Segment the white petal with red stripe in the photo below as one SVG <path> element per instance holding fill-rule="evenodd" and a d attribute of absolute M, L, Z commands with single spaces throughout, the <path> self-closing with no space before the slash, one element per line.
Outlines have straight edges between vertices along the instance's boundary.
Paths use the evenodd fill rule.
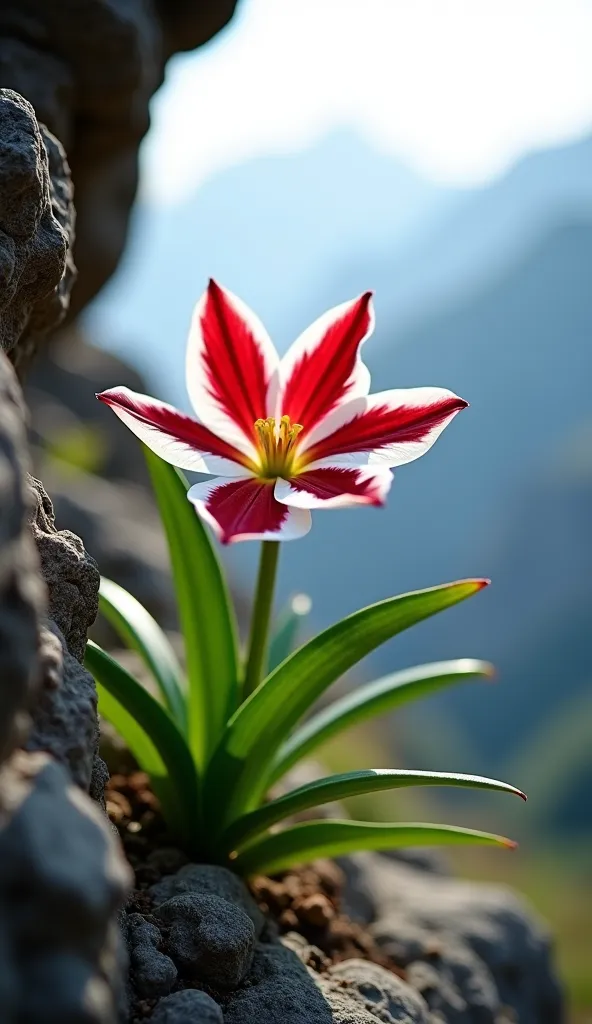
<path fill-rule="evenodd" d="M 98 399 L 110 407 L 115 413 L 142 442 L 165 461 L 181 469 L 204 473 L 237 477 L 249 475 L 250 471 L 245 465 L 245 457 L 243 453 L 215 435 L 205 427 L 168 404 L 124 387 L 117 387 L 97 395 Z"/>
<path fill-rule="evenodd" d="M 392 483 L 393 475 L 387 467 L 368 468 L 322 467 L 306 471 L 289 481 L 277 480 L 275 487 L 275 496 L 277 500 L 294 508 L 337 508 L 358 505 L 383 505 Z"/>
<path fill-rule="evenodd" d="M 393 467 L 413 461 L 428 451 L 448 424 L 468 403 L 446 389 L 425 387 L 410 389 L 398 389 L 372 395 L 365 399 L 359 399 L 331 414 L 302 445 L 315 469 L 319 462 L 323 465 L 384 465 Z"/>
<path fill-rule="evenodd" d="M 246 480 L 231 480 L 219 478 L 192 486 L 188 492 L 188 498 L 194 505 L 198 513 L 214 530 L 219 539 L 225 544 L 245 540 L 282 541 L 297 539 L 308 533 L 311 527 L 311 513 L 305 508 L 289 508 L 275 499 L 273 484 L 252 477 Z"/>
<path fill-rule="evenodd" d="M 211 280 L 207 289 L 195 308 L 188 340 L 186 362 L 186 384 L 195 412 L 203 423 L 249 455 L 254 451 L 254 422 L 267 416 L 267 396 L 269 383 L 280 362 L 274 346 L 259 318 L 237 297 Z"/>
<path fill-rule="evenodd" d="M 281 361 L 277 376 L 270 389 L 270 404 L 276 417 L 289 416 L 292 423 L 301 423 L 306 431 L 311 431 L 327 415 L 346 401 L 369 394 L 370 374 L 361 359 L 360 347 L 373 330 L 374 320 L 371 293 L 367 292 L 355 300 L 344 303 L 330 310 L 314 322 L 293 344 Z"/>

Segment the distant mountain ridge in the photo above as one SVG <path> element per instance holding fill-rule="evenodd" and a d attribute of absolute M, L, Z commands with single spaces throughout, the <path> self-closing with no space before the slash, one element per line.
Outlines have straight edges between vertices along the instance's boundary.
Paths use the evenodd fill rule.
<path fill-rule="evenodd" d="M 192 197 L 176 206 L 137 206 L 127 255 L 116 278 L 100 298 L 90 316 L 94 332 L 108 344 L 113 337 L 118 350 L 131 356 L 171 394 L 179 401 L 185 398 L 181 369 L 183 348 L 191 310 L 208 277 L 215 276 L 256 309 L 281 348 L 292 340 L 286 309 L 298 306 L 320 289 L 347 255 L 411 237 L 450 198 L 449 191 L 424 180 L 390 156 L 380 154 L 350 131 L 334 132 L 309 149 L 288 156 L 260 158 L 229 169 L 202 185 Z M 179 358 L 171 358 L 171 345 Z"/>

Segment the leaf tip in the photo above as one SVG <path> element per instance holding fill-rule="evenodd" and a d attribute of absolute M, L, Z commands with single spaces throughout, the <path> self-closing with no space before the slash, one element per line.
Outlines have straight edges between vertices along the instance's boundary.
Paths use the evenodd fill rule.
<path fill-rule="evenodd" d="M 505 848 L 510 850 L 514 850 L 518 848 L 519 844 L 515 841 L 508 838 L 503 837 L 501 840 L 501 845 Z"/>

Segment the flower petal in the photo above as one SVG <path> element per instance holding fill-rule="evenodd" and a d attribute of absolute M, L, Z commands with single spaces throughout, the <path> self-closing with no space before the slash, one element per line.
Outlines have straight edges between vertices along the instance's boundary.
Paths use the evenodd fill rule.
<path fill-rule="evenodd" d="M 410 462 L 426 453 L 447 425 L 468 403 L 448 390 L 431 387 L 391 390 L 351 402 L 328 417 L 304 443 L 302 452 L 315 468 L 318 461 L 335 465 L 377 465 L 396 466 Z"/>
<path fill-rule="evenodd" d="M 116 387 L 97 395 L 98 399 L 111 407 L 116 414 L 143 443 L 164 460 L 181 469 L 204 473 L 224 474 L 230 476 L 248 475 L 247 459 L 243 453 L 218 437 L 204 426 L 165 403 L 123 387 Z"/>
<path fill-rule="evenodd" d="M 360 347 L 373 330 L 374 320 L 370 291 L 356 299 L 335 307 L 316 320 L 294 343 L 281 361 L 277 377 L 270 390 L 270 404 L 276 417 L 288 415 L 293 423 L 301 423 L 307 432 L 312 430 L 323 418 L 345 401 L 369 394 L 370 374 L 360 357 Z"/>
<path fill-rule="evenodd" d="M 271 340 L 259 319 L 240 299 L 211 280 L 206 291 L 195 308 L 187 346 L 186 373 L 187 388 L 196 414 L 209 427 L 249 454 L 253 451 L 254 421 L 267 416 L 266 398 L 269 383 L 280 361 Z"/>
<path fill-rule="evenodd" d="M 275 499 L 273 485 L 253 478 L 233 482 L 223 478 L 219 478 L 192 486 L 188 492 L 188 498 L 195 505 L 197 512 L 210 524 L 223 544 L 244 540 L 261 540 L 282 541 L 300 538 L 310 531 L 311 523 L 310 511 L 299 508 L 289 508 Z"/>
<path fill-rule="evenodd" d="M 289 481 L 281 479 L 275 483 L 275 496 L 277 500 L 294 508 L 336 508 L 357 505 L 383 505 L 394 476 L 387 467 L 379 467 L 375 469 L 361 468 L 350 468 L 341 466 L 313 469 L 302 473 Z"/>

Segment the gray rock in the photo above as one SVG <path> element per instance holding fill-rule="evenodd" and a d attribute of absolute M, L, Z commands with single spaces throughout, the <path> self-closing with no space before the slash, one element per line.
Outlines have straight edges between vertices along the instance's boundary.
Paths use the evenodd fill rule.
<path fill-rule="evenodd" d="M 119 983 L 119 939 L 113 921 L 131 880 L 130 871 L 120 853 L 119 846 L 99 809 L 76 787 L 72 785 L 66 772 L 43 753 L 30 754 L 17 751 L 0 771 L 0 906 L 0 986 L 3 1020 L 20 1020 L 35 1024 L 112 1024 Z"/>
<path fill-rule="evenodd" d="M 158 6 L 145 0 L 128 0 L 124 3 L 100 0 L 6 0 L 0 6 L 0 85 L 17 90 L 33 104 L 38 118 L 67 148 L 75 188 L 77 215 L 76 262 L 80 275 L 72 297 L 72 312 L 77 314 L 98 291 L 116 268 L 125 243 L 128 223 L 138 181 L 138 147 L 149 126 L 149 100 L 163 78 L 165 60 L 174 52 L 207 42 L 230 18 L 237 0 L 210 0 L 197 4 L 183 0 L 167 0 Z"/>
<path fill-rule="evenodd" d="M 395 963 L 408 970 L 410 980 L 422 993 L 431 1010 L 458 1024 L 468 1024 L 474 1020 L 493 1022 L 510 1009 L 523 1024 L 553 1024 L 562 1020 L 562 997 L 551 959 L 551 946 L 547 931 L 521 899 L 502 887 L 472 883 L 428 873 L 378 855 L 366 854 L 350 858 L 342 864 L 347 876 L 346 908 L 355 915 L 360 908 L 373 937 Z"/>
<path fill-rule="evenodd" d="M 72 198 L 69 172 L 61 146 L 46 129 L 40 129 L 32 105 L 18 93 L 2 88 L 0 92 L 0 282 L 0 347 L 7 352 L 14 352 L 15 363 L 23 355 L 23 350 L 16 351 L 15 346 L 26 331 L 33 335 L 57 325 L 64 315 L 73 278 L 72 268 L 67 265 L 68 246 L 72 236 L 73 218 Z M 51 155 L 51 177 L 48 151 Z"/>
<path fill-rule="evenodd" d="M 139 995 L 145 997 L 163 996 L 170 992 L 177 978 L 177 970 L 173 961 L 158 949 L 163 940 L 159 929 L 139 914 L 130 914 L 127 919 L 127 936 L 133 984 Z"/>
<path fill-rule="evenodd" d="M 350 959 L 329 968 L 327 973 L 330 980 L 341 984 L 351 996 L 379 1020 L 389 1024 L 428 1024 L 429 1017 L 426 1003 L 414 988 L 399 977 L 376 964 L 357 959 Z"/>
<path fill-rule="evenodd" d="M 150 1019 L 151 1024 L 224 1024 L 224 1018 L 220 1006 L 209 996 L 205 992 L 194 989 L 186 989 L 174 993 L 161 1000 Z"/>
<path fill-rule="evenodd" d="M 330 1005 L 311 973 L 301 962 L 296 954 L 279 943 L 257 945 L 252 968 L 247 979 L 248 983 L 234 993 L 224 1012 L 224 1024 L 244 1024 L 250 1020 L 266 1024 L 333 1024 L 335 1019 Z M 350 1024 L 376 1024 L 375 1019 L 356 1021 L 352 1016 Z"/>
<path fill-rule="evenodd" d="M 52 636 L 56 645 L 52 652 L 52 658 L 62 660 L 58 686 L 53 683 L 55 676 L 44 673 L 42 690 L 32 712 L 33 724 L 26 746 L 30 750 L 42 750 L 52 754 L 56 760 L 68 768 L 72 778 L 83 790 L 89 791 L 97 757 L 99 733 L 98 727 L 96 686 L 91 676 L 69 651 L 57 626 L 51 622 L 45 634 L 45 651 L 49 649 L 48 638 Z M 96 764 L 96 770 L 101 778 L 100 764 Z"/>
<path fill-rule="evenodd" d="M 94 561 L 86 552 L 80 539 L 68 531 L 56 531 L 52 504 L 39 481 L 31 480 L 35 502 L 31 520 L 32 531 L 40 557 L 42 574 L 48 588 L 50 622 L 43 634 L 42 655 L 42 689 L 33 712 L 33 726 L 27 744 L 29 749 L 47 751 L 68 768 L 75 782 L 85 790 L 89 790 L 93 773 L 97 771 L 98 727 L 96 687 L 92 678 L 82 665 L 88 629 L 94 620 L 98 606 L 99 573 Z"/>
<path fill-rule="evenodd" d="M 260 936 L 266 922 L 262 913 L 242 880 L 226 868 L 212 865 L 190 863 L 182 867 L 174 874 L 164 878 L 149 889 L 156 906 L 174 897 L 186 893 L 210 894 L 224 899 L 242 909 L 250 918 L 253 923 L 256 937 Z"/>
<path fill-rule="evenodd" d="M 81 664 L 84 658 L 88 630 L 95 620 L 98 608 L 98 594 L 100 575 L 95 561 L 86 551 L 80 538 L 69 531 L 56 529 L 54 512 L 51 500 L 40 482 L 32 478 L 35 506 L 31 521 L 32 530 L 40 556 L 42 573 L 48 588 L 49 598 L 49 615 L 63 635 L 69 651 Z"/>
<path fill-rule="evenodd" d="M 29 723 L 27 709 L 38 683 L 38 619 L 44 610 L 45 592 L 39 576 L 38 559 L 28 527 L 28 520 L 31 498 L 26 479 L 28 464 L 25 442 L 24 414 L 19 387 L 12 368 L 4 355 L 0 352 L 0 763 L 23 738 Z"/>
<path fill-rule="evenodd" d="M 194 893 L 187 893 L 172 898 L 159 906 L 153 913 L 167 928 L 167 948 L 171 957 L 187 975 L 201 978 L 213 987 L 223 989 L 235 989 L 245 977 L 252 963 L 255 938 L 253 922 L 241 908 L 218 896 Z"/>

